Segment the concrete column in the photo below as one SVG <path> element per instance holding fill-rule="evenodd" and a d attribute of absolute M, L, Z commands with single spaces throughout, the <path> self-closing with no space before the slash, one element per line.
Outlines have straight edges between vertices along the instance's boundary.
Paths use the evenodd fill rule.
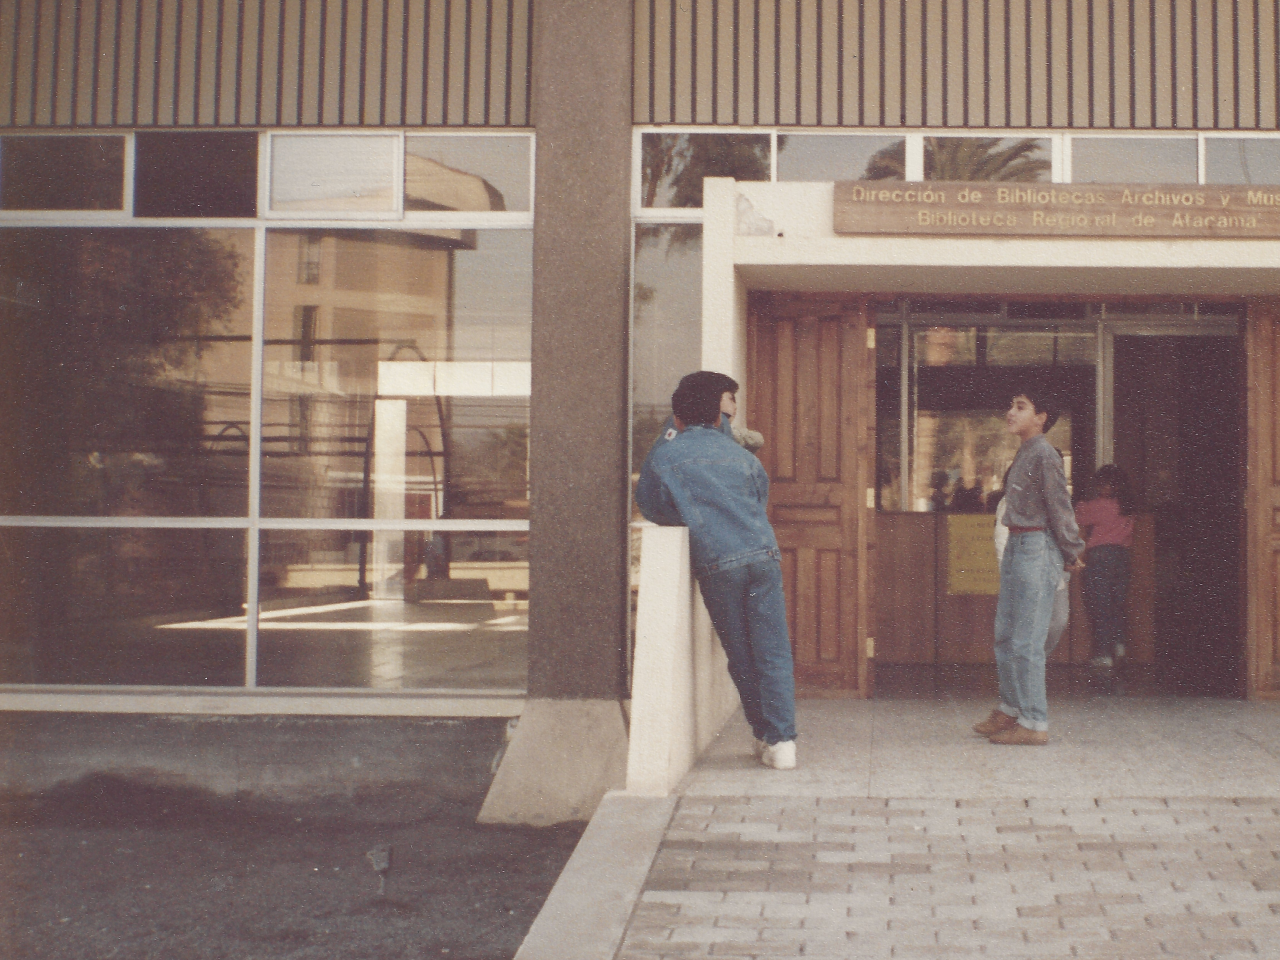
<path fill-rule="evenodd" d="M 625 692 L 623 641 L 626 623 L 628 329 L 630 276 L 630 178 L 632 10 L 631 0 L 539 0 L 534 5 L 533 109 L 537 136 L 534 254 L 531 428 L 530 645 L 529 695 L 538 699 L 620 698 Z"/>
<path fill-rule="evenodd" d="M 532 509 L 530 531 L 529 699 L 480 816 L 482 821 L 540 823 L 589 817 L 606 789 L 623 786 L 627 736 L 620 703 L 626 695 L 628 464 L 628 334 L 631 232 L 629 202 L 632 70 L 632 0 L 538 0 L 533 6 L 532 108 L 537 137 L 534 250 L 530 475 Z"/>

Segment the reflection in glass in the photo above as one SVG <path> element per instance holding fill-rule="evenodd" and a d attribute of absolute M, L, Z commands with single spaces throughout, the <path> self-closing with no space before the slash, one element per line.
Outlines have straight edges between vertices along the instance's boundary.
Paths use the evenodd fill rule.
<path fill-rule="evenodd" d="M 527 534 L 400 531 L 266 531 L 261 540 L 258 682 L 264 686 L 347 687 L 389 689 L 432 688 L 520 690 L 526 685 L 528 569 Z"/>
<path fill-rule="evenodd" d="M 701 352 L 701 280 L 702 260 L 701 225 L 643 225 L 636 228 L 634 276 L 634 318 L 632 344 L 633 396 L 633 473 L 637 472 L 659 431 L 671 411 L 670 397 L 681 377 L 698 369 Z"/>
<path fill-rule="evenodd" d="M 1205 138 L 1206 183 L 1218 184 L 1265 185 L 1280 185 L 1280 139 L 1242 138 L 1213 138 Z"/>
<path fill-rule="evenodd" d="M 1164 183 L 1195 184 L 1198 179 L 1197 140 L 1193 138 L 1074 137 L 1070 140 L 1072 181 L 1076 183 Z"/>
<path fill-rule="evenodd" d="M 885 179 L 900 180 L 905 179 L 905 141 L 902 137 L 786 134 L 778 137 L 777 175 L 779 181 L 805 181 L 814 182 Z"/>
<path fill-rule="evenodd" d="M 914 331 L 913 353 L 918 365 L 931 367 L 948 366 L 971 366 L 977 364 L 977 328 L 936 327 Z"/>
<path fill-rule="evenodd" d="M 123 206 L 124 162 L 124 138 L 119 136 L 84 136 L 50 137 L 0 137 L 0 210 L 121 210 Z"/>
<path fill-rule="evenodd" d="M 268 235 L 265 321 L 262 510 L 264 516 L 399 519 L 523 518 L 528 516 L 528 400 L 530 392 L 531 238 L 528 231 L 273 231 Z"/>
<path fill-rule="evenodd" d="M 238 686 L 244 683 L 246 557 L 244 531 L 140 528 L 112 529 L 2 528 L 0 538 L 0 683 L 140 684 Z"/>
<path fill-rule="evenodd" d="M 278 212 L 358 211 L 368 213 L 389 213 L 397 210 L 396 155 L 400 140 L 391 136 L 337 136 L 280 134 L 272 137 L 270 210 Z"/>
<path fill-rule="evenodd" d="M 913 424 L 911 485 L 912 509 L 918 511 L 982 512 L 995 506 L 990 493 L 1002 489 L 1004 477 L 1020 445 L 1018 438 L 1007 431 L 1003 410 L 921 410 L 916 411 Z M 1063 453 L 1068 485 L 1071 481 L 1071 414 L 1065 410 L 1047 436 L 1051 443 Z"/>
<path fill-rule="evenodd" d="M 877 396 L 877 481 L 876 492 L 878 509 L 885 511 L 899 511 L 903 509 L 901 502 L 901 439 L 900 435 L 901 419 L 896 388 L 883 400 Z"/>
<path fill-rule="evenodd" d="M 0 347 L 6 388 L 0 394 L 0 436 L 9 475 L 0 478 L 0 513 L 29 515 L 148 516 L 221 516 L 246 515 L 250 372 L 252 230 L 71 230 L 17 229 L 0 232 Z"/>
<path fill-rule="evenodd" d="M 526 136 L 434 136 L 406 136 L 405 141 L 405 194 L 404 207 L 406 211 L 526 211 L 530 209 L 530 138 Z"/>
<path fill-rule="evenodd" d="M 926 180 L 957 181 L 1046 182 L 1051 178 L 1050 143 L 1048 139 L 1025 138 L 958 137 L 924 137 L 924 175 Z"/>
<path fill-rule="evenodd" d="M 668 134 L 646 133 L 642 139 L 642 207 L 697 208 L 702 206 L 703 177 L 732 177 L 741 181 L 766 181 L 770 179 L 770 136 L 758 134 Z"/>
<path fill-rule="evenodd" d="M 1095 333 L 1088 331 L 992 331 L 985 332 L 985 363 L 990 366 L 1094 366 L 1097 359 Z"/>

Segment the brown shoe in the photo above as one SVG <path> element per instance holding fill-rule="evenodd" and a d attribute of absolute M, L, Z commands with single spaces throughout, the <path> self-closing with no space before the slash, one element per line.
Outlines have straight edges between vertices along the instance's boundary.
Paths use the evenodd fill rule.
<path fill-rule="evenodd" d="M 1048 739 L 1048 731 L 1033 731 L 1015 722 L 1013 726 L 1003 731 L 992 734 L 988 739 L 990 743 L 1004 745 L 1047 745 Z"/>
<path fill-rule="evenodd" d="M 982 736 L 989 737 L 994 734 L 1007 730 L 1012 727 L 1017 725 L 1017 719 L 998 709 L 994 709 L 988 718 L 973 726 L 973 731 Z"/>

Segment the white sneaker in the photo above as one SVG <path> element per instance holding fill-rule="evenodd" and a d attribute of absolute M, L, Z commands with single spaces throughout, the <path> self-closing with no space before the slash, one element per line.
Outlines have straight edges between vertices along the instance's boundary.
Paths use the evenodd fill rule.
<path fill-rule="evenodd" d="M 764 766 L 779 770 L 790 770 L 796 768 L 796 748 L 795 741 L 785 741 L 770 745 L 765 745 L 759 760 Z"/>

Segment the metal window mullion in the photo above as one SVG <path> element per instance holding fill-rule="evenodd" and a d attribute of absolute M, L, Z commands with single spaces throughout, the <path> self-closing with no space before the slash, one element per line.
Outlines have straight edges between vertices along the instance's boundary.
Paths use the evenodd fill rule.
<path fill-rule="evenodd" d="M 134 194 L 136 159 L 136 133 L 130 132 L 124 136 L 124 158 L 122 206 L 122 216 L 132 218 L 134 214 Z"/>
<path fill-rule="evenodd" d="M 255 226 L 253 285 L 251 369 L 248 528 L 246 534 L 246 593 L 245 688 L 257 687 L 258 617 L 260 549 L 263 378 L 265 326 L 266 248 L 267 233 L 265 225 Z"/>
<path fill-rule="evenodd" d="M 904 176 L 907 181 L 919 182 L 924 180 L 924 133 L 906 133 L 905 138 L 905 167 Z"/>
<path fill-rule="evenodd" d="M 1114 460 L 1114 348 L 1113 331 L 1103 317 L 1097 322 L 1097 354 L 1095 382 L 1097 414 L 1097 424 L 1095 448 L 1095 469 Z"/>
<path fill-rule="evenodd" d="M 909 511 L 910 478 L 909 447 L 910 431 L 909 427 L 910 403 L 908 390 L 910 383 L 908 366 L 909 362 L 910 338 L 909 327 L 905 320 L 905 304 L 903 314 L 900 318 L 900 354 L 899 413 L 900 419 L 899 440 L 900 486 L 899 497 L 899 511 Z"/>

